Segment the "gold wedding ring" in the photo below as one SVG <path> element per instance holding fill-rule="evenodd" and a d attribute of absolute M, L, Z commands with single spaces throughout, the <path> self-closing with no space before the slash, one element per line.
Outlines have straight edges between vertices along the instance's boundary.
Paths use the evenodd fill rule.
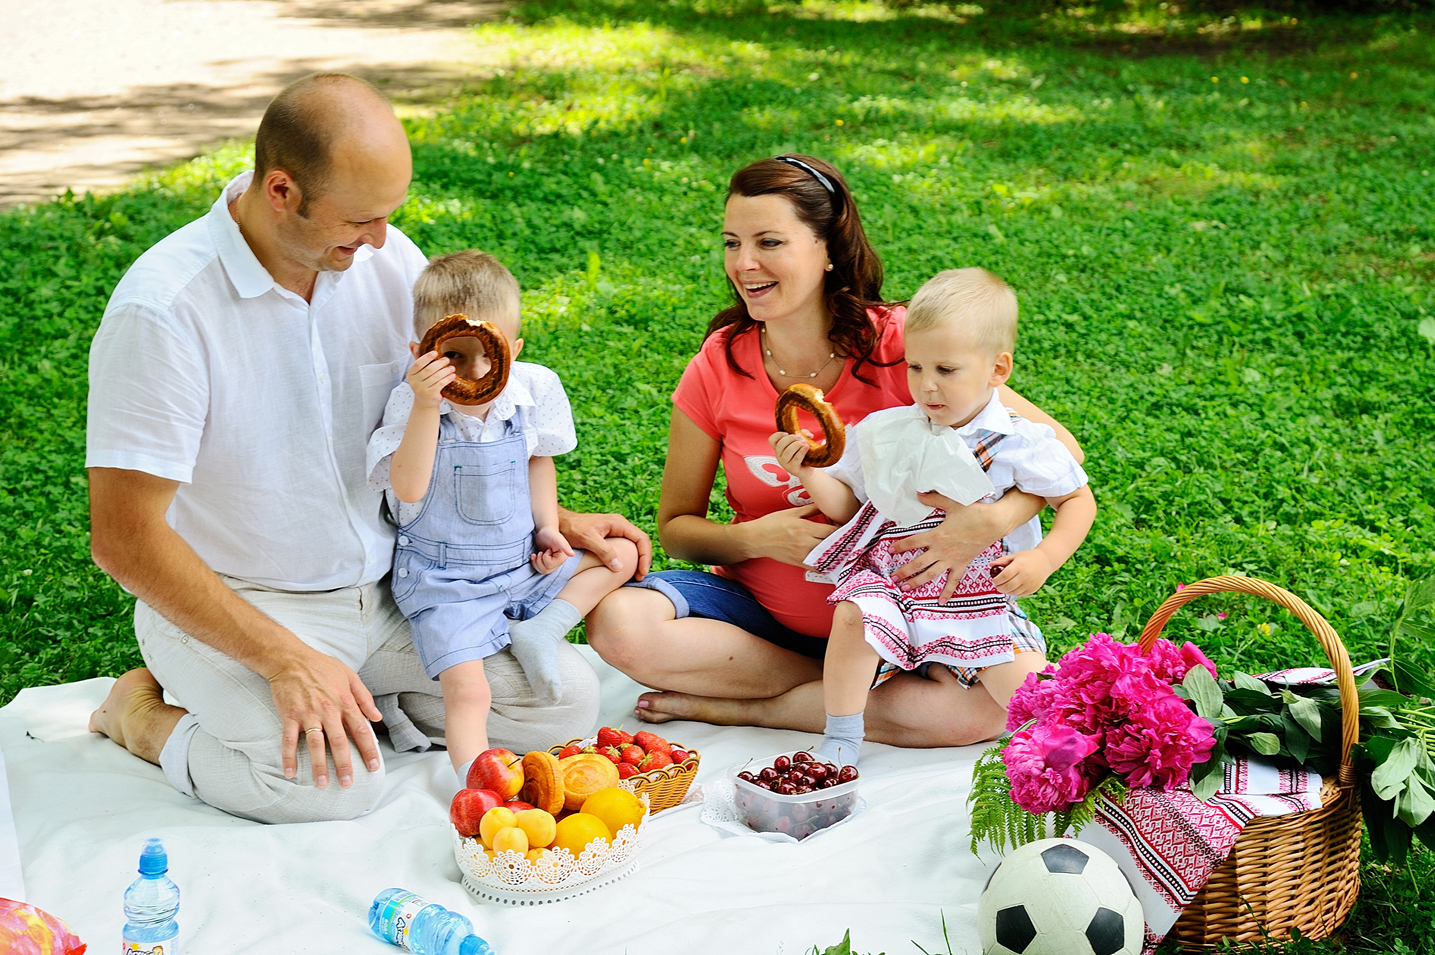
<path fill-rule="evenodd" d="M 313 727 L 304 730 L 305 735 L 317 732 L 323 733 L 323 727 Z"/>

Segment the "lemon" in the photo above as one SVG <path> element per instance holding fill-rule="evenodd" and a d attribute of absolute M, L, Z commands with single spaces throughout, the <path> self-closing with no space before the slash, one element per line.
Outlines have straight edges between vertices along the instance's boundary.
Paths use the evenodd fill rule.
<path fill-rule="evenodd" d="M 577 812 L 557 822 L 555 839 L 551 847 L 555 849 L 566 848 L 575 858 L 579 857 L 589 843 L 596 839 L 600 839 L 607 843 L 611 842 L 611 832 L 602 820 L 596 816 L 581 812 Z"/>
<path fill-rule="evenodd" d="M 615 835 L 625 826 L 631 825 L 636 830 L 646 811 L 639 798 L 634 794 L 626 790 L 614 787 L 602 789 L 594 793 L 585 800 L 581 812 L 596 816 L 603 821 L 609 832 Z"/>

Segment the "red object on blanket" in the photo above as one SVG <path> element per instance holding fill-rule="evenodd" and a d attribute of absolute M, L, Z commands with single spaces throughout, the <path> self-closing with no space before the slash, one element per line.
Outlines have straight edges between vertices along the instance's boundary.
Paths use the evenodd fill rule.
<path fill-rule="evenodd" d="M 12 955 L 82 955 L 88 946 L 71 932 L 64 921 L 25 903 L 0 898 L 0 951 Z"/>

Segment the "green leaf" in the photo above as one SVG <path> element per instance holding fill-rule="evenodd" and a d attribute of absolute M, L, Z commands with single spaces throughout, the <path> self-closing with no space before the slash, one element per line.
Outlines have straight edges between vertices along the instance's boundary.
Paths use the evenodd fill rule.
<path fill-rule="evenodd" d="M 1262 732 L 1250 733 L 1246 738 L 1250 746 L 1262 755 L 1275 755 L 1279 750 L 1281 745 L 1279 737 L 1272 733 Z"/>
<path fill-rule="evenodd" d="M 1369 706 L 1388 707 L 1398 707 L 1406 705 L 1409 701 L 1405 695 L 1393 690 L 1387 690 L 1372 686 L 1358 690 L 1358 696 L 1362 707 Z"/>
<path fill-rule="evenodd" d="M 1304 762 L 1309 752 L 1312 737 L 1294 717 L 1288 711 L 1282 715 L 1285 726 L 1285 744 L 1292 757 L 1299 761 Z"/>
<path fill-rule="evenodd" d="M 1263 681 L 1259 680 L 1248 674 L 1238 671 L 1234 675 L 1234 682 L 1237 687 L 1244 690 L 1256 692 L 1268 698 L 1272 696 L 1271 690 Z"/>
<path fill-rule="evenodd" d="M 1435 797 L 1422 779 L 1420 773 L 1413 773 L 1408 777 L 1405 791 L 1396 797 L 1395 803 L 1397 816 L 1412 828 L 1424 823 L 1435 811 Z"/>
<path fill-rule="evenodd" d="M 1392 677 L 1397 689 L 1404 693 L 1435 700 L 1435 683 L 1425 671 L 1401 659 L 1395 659 L 1392 664 Z"/>
<path fill-rule="evenodd" d="M 1310 735 L 1313 740 L 1320 742 L 1322 735 L 1320 707 L 1314 700 L 1301 697 L 1296 697 L 1293 702 L 1288 701 L 1288 710 L 1294 718 Z"/>
<path fill-rule="evenodd" d="M 1220 717 L 1224 701 L 1222 692 L 1219 685 L 1204 666 L 1196 666 L 1189 670 L 1182 683 L 1190 694 L 1198 715 L 1208 720 L 1214 720 Z"/>
<path fill-rule="evenodd" d="M 1419 624 L 1407 619 L 1401 622 L 1399 629 L 1401 633 L 1425 641 L 1435 641 L 1435 627 Z"/>
<path fill-rule="evenodd" d="M 1210 799 L 1220 788 L 1224 780 L 1224 774 L 1213 772 L 1198 780 L 1191 783 L 1191 790 L 1194 796 L 1204 802 Z"/>
<path fill-rule="evenodd" d="M 1435 345 L 1435 318 L 1430 317 L 1426 317 L 1419 323 L 1418 328 L 1419 334 L 1427 340 L 1430 344 Z"/>
<path fill-rule="evenodd" d="M 1367 720 L 1371 725 L 1377 728 L 1398 730 L 1405 729 L 1390 710 L 1382 706 L 1363 707 L 1359 710 L 1360 716 Z"/>
<path fill-rule="evenodd" d="M 843 940 L 838 944 L 828 948 L 820 955 L 851 955 L 850 942 L 850 928 L 845 934 Z M 816 953 L 815 945 L 812 951 Z"/>
<path fill-rule="evenodd" d="M 1377 765 L 1370 777 L 1370 784 L 1375 793 L 1383 800 L 1394 799 L 1405 787 L 1409 778 L 1425 752 L 1419 740 L 1412 738 L 1407 738 L 1398 741 L 1384 760 Z"/>

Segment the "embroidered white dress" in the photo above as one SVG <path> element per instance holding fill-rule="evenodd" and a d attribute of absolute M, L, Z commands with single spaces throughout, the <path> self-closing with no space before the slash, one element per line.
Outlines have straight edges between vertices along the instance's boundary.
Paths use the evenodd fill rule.
<path fill-rule="evenodd" d="M 943 510 L 919 508 L 926 516 L 902 524 L 881 512 L 866 491 L 868 484 L 891 488 L 891 469 L 911 470 L 910 460 L 921 452 L 910 445 L 900 453 L 864 458 L 862 430 L 902 428 L 922 411 L 914 405 L 873 413 L 852 429 L 843 458 L 827 472 L 850 486 L 863 505 L 856 516 L 808 555 L 806 562 L 837 584 L 828 602 L 853 601 L 862 612 L 866 639 L 884 660 L 876 681 L 934 662 L 950 666 L 964 685 L 972 685 L 980 668 L 1012 660 L 1018 650 L 1046 650 L 1041 632 L 1010 598 L 995 589 L 989 562 L 1003 555 L 1033 548 L 1041 541 L 1040 519 L 1035 518 L 983 552 L 969 566 L 948 603 L 937 603 L 947 579 L 945 574 L 912 591 L 901 591 L 892 575 L 918 552 L 897 550 L 892 542 L 938 526 L 946 514 Z M 986 473 L 993 490 L 981 500 L 996 500 L 1013 488 L 1044 497 L 1061 497 L 1088 483 L 1085 473 L 1050 427 L 1022 419 L 1003 406 L 995 389 L 987 405 L 967 424 L 954 430 Z M 940 441 L 944 436 L 930 429 L 912 429 L 913 441 Z"/>

